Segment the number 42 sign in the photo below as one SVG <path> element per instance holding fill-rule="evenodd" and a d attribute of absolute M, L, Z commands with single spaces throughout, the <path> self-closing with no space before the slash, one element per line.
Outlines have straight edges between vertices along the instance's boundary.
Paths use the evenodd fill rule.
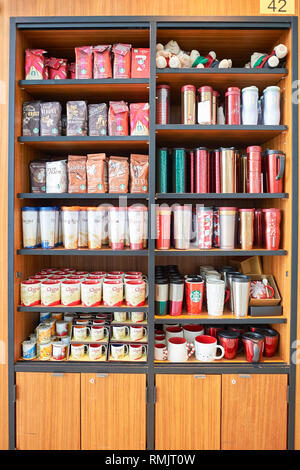
<path fill-rule="evenodd" d="M 260 0 L 260 13 L 263 14 L 294 14 L 295 12 L 295 0 Z"/>

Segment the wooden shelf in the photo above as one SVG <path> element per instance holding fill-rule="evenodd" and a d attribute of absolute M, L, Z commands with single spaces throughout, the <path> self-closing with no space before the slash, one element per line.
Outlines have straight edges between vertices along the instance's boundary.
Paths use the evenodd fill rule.
<path fill-rule="evenodd" d="M 101 151 L 105 151 L 112 155 L 114 151 L 122 152 L 123 151 L 127 154 L 138 150 L 144 153 L 148 151 L 148 146 L 149 140 L 148 136 L 101 136 L 97 137 L 85 136 L 58 136 L 54 137 L 50 136 L 41 136 L 37 137 L 33 136 L 23 136 L 18 138 L 18 142 L 22 144 L 27 145 L 33 149 L 48 153 L 51 151 L 57 153 L 69 154 L 72 152 L 84 152 L 84 154 L 101 150 Z"/>
<path fill-rule="evenodd" d="M 130 307 L 124 305 L 116 307 L 107 307 L 102 305 L 98 307 L 85 307 L 81 305 L 70 307 L 62 306 L 60 305 L 53 307 L 46 306 L 48 307 L 41 306 L 27 307 L 19 305 L 17 309 L 18 312 L 62 312 L 85 313 L 110 313 L 116 311 L 124 311 L 128 312 L 135 311 L 148 311 L 148 305 L 140 307 Z"/>
<path fill-rule="evenodd" d="M 106 200 L 107 199 L 120 199 L 118 198 L 127 199 L 149 199 L 149 193 L 18 193 L 17 195 L 18 199 L 62 199 L 60 200 L 71 199 L 69 200 L 78 199 L 94 200 L 102 199 Z"/>
<path fill-rule="evenodd" d="M 258 126 L 236 125 L 195 125 L 169 124 L 167 125 L 156 125 L 157 140 L 159 145 L 168 146 L 178 146 L 188 148 L 193 148 L 194 146 L 205 145 L 211 146 L 215 148 L 226 145 L 233 146 L 241 146 L 244 148 L 249 145 L 257 145 L 262 144 L 272 139 L 288 129 L 285 125 L 274 126 L 256 125 Z"/>
<path fill-rule="evenodd" d="M 251 363 L 246 360 L 245 354 L 239 354 L 233 359 L 221 359 L 209 362 L 203 362 L 196 359 L 194 355 L 185 362 L 177 363 L 179 362 L 171 362 L 167 360 L 163 361 L 159 361 L 155 360 L 154 363 L 157 364 L 167 364 L 169 367 L 172 363 L 174 366 L 179 365 L 200 364 L 204 366 L 208 364 L 241 364 L 239 363 L 245 364 L 254 365 L 254 363 Z M 279 363 L 287 363 L 278 354 L 272 357 L 263 357 L 261 361 L 255 365 Z"/>
<path fill-rule="evenodd" d="M 149 79 L 82 79 L 78 80 L 74 79 L 58 80 L 19 80 L 19 89 L 24 90 L 36 99 L 53 99 L 61 101 L 84 99 L 90 102 L 99 102 L 99 100 L 105 101 L 109 98 L 110 100 L 119 99 L 125 99 L 129 102 L 136 102 L 142 100 L 148 103 L 149 97 Z"/>
<path fill-rule="evenodd" d="M 279 199 L 287 199 L 290 195 L 287 193 L 157 193 L 156 196 L 157 199 L 177 199 L 175 200 L 182 199 L 218 199 L 222 200 L 233 199 Z"/>
<path fill-rule="evenodd" d="M 193 256 L 197 255 L 208 256 L 283 256 L 287 254 L 287 250 L 268 250 L 259 248 L 261 249 L 244 250 L 240 249 L 229 250 L 213 249 L 204 250 L 196 249 L 179 250 L 177 249 L 161 250 L 155 249 L 155 256 Z"/>
<path fill-rule="evenodd" d="M 163 316 L 155 315 L 155 324 L 173 323 L 188 324 L 192 323 L 203 324 L 220 324 L 218 325 L 227 324 L 240 324 L 252 324 L 287 323 L 287 316 L 275 316 L 253 317 L 249 316 L 240 318 L 235 317 L 231 314 L 225 312 L 222 316 L 218 317 L 209 316 L 206 311 L 198 315 L 190 315 L 183 312 L 183 314 L 178 316 L 165 315 Z"/>
<path fill-rule="evenodd" d="M 17 254 L 22 255 L 41 255 L 50 256 L 48 255 L 57 256 L 119 256 L 148 256 L 148 249 L 140 250 L 132 250 L 128 249 L 120 250 L 113 250 L 109 248 L 103 248 L 95 250 L 86 248 L 72 249 L 66 249 L 59 247 L 51 249 L 33 248 L 26 248 L 17 250 Z"/>
<path fill-rule="evenodd" d="M 255 85 L 262 91 L 266 86 L 277 85 L 279 81 L 287 76 L 287 68 L 264 69 L 230 68 L 231 69 L 208 68 L 199 69 L 195 68 L 190 68 L 176 69 L 166 68 L 166 69 L 156 69 L 157 83 L 162 84 L 169 84 L 172 88 L 172 93 L 176 87 L 180 91 L 181 86 L 188 83 L 197 87 L 205 85 L 209 85 L 223 94 L 228 87 L 236 86 L 240 88 Z"/>

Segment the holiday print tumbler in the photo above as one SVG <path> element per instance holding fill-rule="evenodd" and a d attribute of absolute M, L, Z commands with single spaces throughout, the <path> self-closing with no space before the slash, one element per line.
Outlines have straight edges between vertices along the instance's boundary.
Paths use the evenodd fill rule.
<path fill-rule="evenodd" d="M 185 291 L 186 299 L 187 313 L 195 315 L 200 314 L 202 311 L 203 299 L 204 281 L 198 278 L 188 278 L 185 282 Z"/>
<path fill-rule="evenodd" d="M 212 249 L 213 223 L 213 207 L 201 207 L 200 205 L 197 209 L 197 224 L 198 236 L 199 246 L 198 244 L 199 249 Z"/>
<path fill-rule="evenodd" d="M 163 204 L 156 208 L 156 245 L 157 249 L 162 250 L 166 250 L 170 249 L 170 239 L 171 217 L 171 208 L 167 204 Z"/>
<path fill-rule="evenodd" d="M 265 231 L 264 229 L 265 241 L 265 246 L 267 250 L 278 250 L 280 242 L 280 230 L 281 214 L 281 210 L 276 208 L 272 208 L 268 209 L 264 209 L 262 210 L 264 218 L 264 223 Z"/>

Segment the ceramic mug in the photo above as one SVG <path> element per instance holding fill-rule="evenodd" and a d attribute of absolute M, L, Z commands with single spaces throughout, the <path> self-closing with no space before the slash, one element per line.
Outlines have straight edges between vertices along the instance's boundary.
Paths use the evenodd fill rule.
<path fill-rule="evenodd" d="M 144 336 L 146 336 L 147 330 L 143 326 L 137 325 L 133 325 L 131 326 L 130 327 L 130 340 L 133 341 L 137 341 L 143 339 Z"/>
<path fill-rule="evenodd" d="M 94 341 L 98 341 L 102 339 L 107 336 L 108 336 L 108 329 L 101 325 L 95 325 L 91 326 L 91 340 Z"/>
<path fill-rule="evenodd" d="M 132 322 L 136 323 L 141 322 L 144 320 L 144 312 L 137 312 L 133 311 L 132 313 L 131 311 L 130 317 Z"/>
<path fill-rule="evenodd" d="M 66 359 L 67 349 L 67 345 L 61 342 L 55 341 L 57 342 L 52 342 L 52 357 L 54 360 L 61 361 Z"/>
<path fill-rule="evenodd" d="M 58 320 L 60 321 L 56 321 L 56 334 L 58 337 L 67 336 L 68 334 L 68 322 L 63 320 Z"/>
<path fill-rule="evenodd" d="M 217 338 L 207 335 L 200 335 L 195 338 L 195 353 L 196 359 L 202 362 L 210 362 L 219 359 L 223 358 L 225 352 L 223 347 L 217 344 Z M 221 349 L 221 355 L 217 357 L 217 349 Z"/>
<path fill-rule="evenodd" d="M 204 330 L 203 326 L 199 325 L 195 325 L 191 324 L 192 325 L 185 325 L 183 328 L 183 337 L 190 343 L 194 343 L 197 336 L 202 335 L 204 334 Z"/>
<path fill-rule="evenodd" d="M 251 298 L 256 299 L 265 299 L 269 298 L 269 299 L 274 297 L 274 290 L 269 284 L 265 284 L 261 281 L 251 281 L 250 284 L 250 294 Z"/>
<path fill-rule="evenodd" d="M 147 350 L 146 346 L 142 345 L 130 344 L 129 347 L 129 359 L 133 361 L 141 359 L 146 352 Z"/>
<path fill-rule="evenodd" d="M 162 344 L 166 345 L 166 339 L 165 335 L 155 335 L 155 344 Z"/>
<path fill-rule="evenodd" d="M 114 312 L 113 314 L 114 316 L 114 320 L 118 322 L 125 322 L 127 319 L 127 312 L 119 311 L 118 312 Z"/>
<path fill-rule="evenodd" d="M 88 350 L 88 346 L 83 344 L 71 344 L 71 354 L 73 359 L 79 360 L 83 358 Z"/>
<path fill-rule="evenodd" d="M 217 279 L 211 279 L 206 282 L 206 293 L 207 305 L 208 315 L 215 316 L 219 316 L 223 315 L 224 305 L 229 299 L 229 291 L 226 291 L 226 297 L 224 300 L 225 294 L 225 281 Z"/>
<path fill-rule="evenodd" d="M 168 360 L 171 362 L 184 362 L 188 360 L 194 352 L 195 350 L 194 344 L 191 343 L 187 343 L 186 339 L 182 337 L 171 337 L 168 341 Z"/>
<path fill-rule="evenodd" d="M 90 334 L 90 328 L 84 325 L 74 325 L 73 328 L 73 334 L 75 341 L 84 341 Z"/>
<path fill-rule="evenodd" d="M 123 359 L 128 353 L 128 349 L 129 351 L 128 345 L 124 344 L 118 344 L 112 343 L 111 346 L 111 352 L 112 358 L 116 360 L 121 359 Z"/>
<path fill-rule="evenodd" d="M 102 344 L 90 344 L 89 347 L 89 359 L 93 361 L 98 360 L 102 357 L 103 354 L 106 354 L 107 349 L 106 345 Z"/>
<path fill-rule="evenodd" d="M 113 337 L 118 340 L 123 339 L 129 334 L 129 328 L 126 326 L 113 326 Z"/>
<path fill-rule="evenodd" d="M 166 360 L 168 356 L 168 351 L 166 346 L 162 343 L 156 343 L 154 347 L 154 356 L 155 360 L 161 360 L 159 361 Z"/>
<path fill-rule="evenodd" d="M 183 328 L 179 326 L 170 326 L 166 328 L 166 337 L 167 341 L 172 337 L 183 337 Z"/>

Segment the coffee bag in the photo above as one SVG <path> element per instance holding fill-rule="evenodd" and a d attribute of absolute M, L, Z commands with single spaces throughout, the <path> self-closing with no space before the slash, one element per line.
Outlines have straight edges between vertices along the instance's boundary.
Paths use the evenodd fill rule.
<path fill-rule="evenodd" d="M 88 130 L 89 136 L 96 136 L 107 135 L 107 103 L 100 103 L 98 104 L 88 104 Z"/>
<path fill-rule="evenodd" d="M 87 105 L 86 101 L 68 101 L 66 106 L 67 110 L 67 136 L 87 136 Z"/>
<path fill-rule="evenodd" d="M 148 155 L 131 154 L 130 159 L 130 193 L 148 193 L 149 164 L 149 159 Z"/>
<path fill-rule="evenodd" d="M 68 155 L 68 178 L 69 182 L 68 193 L 86 193 L 87 186 L 86 163 L 86 156 L 76 156 Z"/>
<path fill-rule="evenodd" d="M 41 161 L 35 160 L 37 161 L 31 161 L 29 165 L 30 173 L 30 184 L 31 192 L 34 193 L 45 193 L 46 191 L 46 161 Z"/>
<path fill-rule="evenodd" d="M 128 163 L 128 158 L 126 157 L 111 156 L 109 159 L 109 193 L 127 193 L 128 191 L 129 170 Z"/>
<path fill-rule="evenodd" d="M 88 154 L 87 157 L 86 167 L 87 171 L 87 181 L 88 193 L 106 193 L 108 189 L 107 166 L 107 161 L 106 156 L 103 152 L 102 154 Z"/>
<path fill-rule="evenodd" d="M 35 101 L 33 102 L 24 102 L 23 105 L 22 128 L 22 136 L 40 136 L 40 109 L 41 101 Z"/>
<path fill-rule="evenodd" d="M 110 137 L 111 136 L 122 136 L 128 135 L 128 107 L 126 102 L 122 101 L 115 102 L 110 100 L 109 104 L 108 127 Z"/>
<path fill-rule="evenodd" d="M 57 161 L 50 161 L 46 163 L 46 193 L 67 193 L 67 171 L 66 160 L 59 160 Z"/>
<path fill-rule="evenodd" d="M 40 136 L 56 136 L 61 134 L 61 106 L 59 102 L 45 102 L 47 103 L 41 103 Z"/>
<path fill-rule="evenodd" d="M 100 45 L 93 48 L 94 61 L 93 68 L 93 78 L 96 79 L 108 78 L 112 78 L 111 54 L 111 45 Z"/>
<path fill-rule="evenodd" d="M 93 50 L 92 46 L 84 46 L 75 48 L 76 65 L 75 78 L 78 79 L 93 79 Z"/>

